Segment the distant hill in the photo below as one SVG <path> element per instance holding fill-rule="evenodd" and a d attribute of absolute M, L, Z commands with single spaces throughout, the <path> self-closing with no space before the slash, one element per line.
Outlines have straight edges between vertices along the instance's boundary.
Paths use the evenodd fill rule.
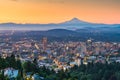
<path fill-rule="evenodd" d="M 72 36 L 79 35 L 78 32 L 70 30 L 62 29 L 51 29 L 53 30 L 43 31 L 31 31 L 27 32 L 28 36 L 29 34 L 34 35 L 46 36 L 59 37 L 65 36 L 63 37 L 68 36 Z"/>
<path fill-rule="evenodd" d="M 74 30 L 78 29 L 91 28 L 101 28 L 105 27 L 108 28 L 112 27 L 117 28 L 115 27 L 120 27 L 120 24 L 104 24 L 92 23 L 80 20 L 77 18 L 73 18 L 73 19 L 63 22 L 57 24 L 53 23 L 47 24 L 23 24 L 9 23 L 1 23 L 0 26 L 0 30 L 43 30 L 58 29 L 63 29 Z"/>
<path fill-rule="evenodd" d="M 0 37 L 0 38 L 4 38 L 7 37 L 5 38 L 11 37 L 11 39 L 16 40 L 24 39 L 25 38 L 30 39 L 34 39 L 39 41 L 40 40 L 44 37 L 47 37 L 49 41 L 85 41 L 90 38 L 94 39 L 94 41 L 100 41 L 115 42 L 120 42 L 120 28 L 118 27 L 116 28 L 108 28 L 110 29 L 104 28 L 99 29 L 101 30 L 94 28 L 87 28 L 75 30 L 58 29 L 54 29 L 45 31 L 38 31 L 40 30 L 36 31 L 6 31 L 4 32 L 10 34 L 6 36 L 3 31 L 0 34 L 3 34 Z"/>
<path fill-rule="evenodd" d="M 120 40 L 120 28 L 114 29 L 110 28 L 112 29 L 107 30 L 106 28 L 102 30 L 101 28 L 101 30 L 97 29 L 98 30 L 94 29 L 90 28 L 92 29 L 85 28 L 87 29 L 81 29 L 74 31 L 76 30 L 72 31 L 74 30 L 59 29 L 54 29 L 46 31 L 32 31 L 26 32 L 27 36 L 32 37 L 32 38 L 40 40 L 42 37 L 49 37 L 47 38 L 51 41 L 85 41 L 90 38 L 94 39 L 96 41 L 105 41 L 110 42 L 108 41 L 113 42 L 119 42 Z"/>

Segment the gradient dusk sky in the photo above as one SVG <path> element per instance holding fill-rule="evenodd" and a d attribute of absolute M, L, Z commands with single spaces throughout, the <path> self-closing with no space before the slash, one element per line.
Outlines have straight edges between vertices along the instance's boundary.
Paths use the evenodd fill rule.
<path fill-rule="evenodd" d="M 120 23 L 120 0 L 0 0 L 0 23 L 12 22 L 19 23 L 57 23 L 65 21 L 71 19 L 75 17 L 79 18 L 80 20 L 89 21 L 87 22 L 102 23 L 107 23 L 109 24 Z"/>

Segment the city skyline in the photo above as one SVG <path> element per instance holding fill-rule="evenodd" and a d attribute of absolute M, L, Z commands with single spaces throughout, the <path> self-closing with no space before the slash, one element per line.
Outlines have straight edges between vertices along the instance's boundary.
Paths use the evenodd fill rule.
<path fill-rule="evenodd" d="M 89 22 L 97 23 L 114 24 L 119 24 L 120 22 L 120 15 L 119 17 L 120 11 L 119 9 L 120 5 L 120 1 L 118 0 L 83 0 L 48 0 L 5 0 L 1 0 L 0 3 L 0 12 L 1 10 L 0 19 L 0 23 L 15 22 L 13 23 L 57 23 L 61 22 L 66 21 L 75 17 L 79 18 L 81 20 Z"/>

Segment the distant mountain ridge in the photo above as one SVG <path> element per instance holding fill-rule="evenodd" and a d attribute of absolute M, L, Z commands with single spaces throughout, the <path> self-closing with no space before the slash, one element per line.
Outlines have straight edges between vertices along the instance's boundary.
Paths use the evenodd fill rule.
<path fill-rule="evenodd" d="M 63 22 L 60 24 L 89 24 L 91 23 L 80 20 L 78 18 L 74 18 L 68 21 Z"/>
<path fill-rule="evenodd" d="M 78 29 L 91 28 L 96 28 L 100 27 L 98 28 L 107 27 L 105 28 L 109 27 L 107 28 L 112 27 L 120 27 L 120 24 L 104 24 L 92 23 L 80 20 L 77 18 L 73 18 L 73 19 L 63 22 L 57 24 L 53 23 L 47 24 L 24 24 L 10 23 L 1 23 L 0 26 L 0 30 L 43 30 L 58 29 L 63 29 L 74 30 Z"/>

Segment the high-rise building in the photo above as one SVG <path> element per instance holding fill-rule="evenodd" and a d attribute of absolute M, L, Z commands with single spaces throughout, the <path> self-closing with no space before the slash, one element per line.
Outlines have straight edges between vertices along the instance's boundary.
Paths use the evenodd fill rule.
<path fill-rule="evenodd" d="M 43 46 L 43 50 L 46 50 L 47 46 L 47 37 L 44 37 L 42 40 Z"/>

